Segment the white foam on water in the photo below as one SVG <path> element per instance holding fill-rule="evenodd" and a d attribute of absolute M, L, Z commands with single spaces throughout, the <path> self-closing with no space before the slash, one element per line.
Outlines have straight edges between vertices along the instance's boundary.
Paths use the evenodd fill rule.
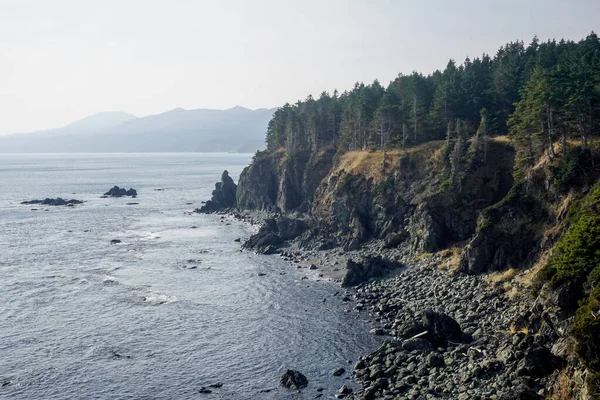
<path fill-rule="evenodd" d="M 159 305 L 173 303 L 178 301 L 177 297 L 169 295 L 164 293 L 156 292 L 146 292 L 142 297 L 143 301 L 149 304 L 155 305 Z"/>

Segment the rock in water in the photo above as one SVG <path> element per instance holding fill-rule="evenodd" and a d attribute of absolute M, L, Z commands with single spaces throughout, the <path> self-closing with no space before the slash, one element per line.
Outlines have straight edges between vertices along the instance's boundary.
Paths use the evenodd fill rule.
<path fill-rule="evenodd" d="M 237 186 L 229 175 L 226 169 L 222 174 L 221 181 L 216 183 L 213 191 L 211 200 L 207 201 L 197 212 L 204 213 L 211 213 L 216 211 L 235 207 L 236 203 L 236 198 Z"/>
<path fill-rule="evenodd" d="M 281 385 L 287 388 L 294 389 L 301 389 L 305 388 L 308 384 L 308 380 L 303 374 L 298 371 L 287 369 L 283 374 L 280 380 Z"/>
<path fill-rule="evenodd" d="M 73 199 L 69 200 L 65 200 L 59 197 L 55 199 L 47 198 L 43 200 L 36 200 L 24 201 L 20 204 L 27 205 L 38 204 L 42 205 L 59 206 L 73 206 L 76 204 L 82 204 L 84 201 Z"/>
<path fill-rule="evenodd" d="M 105 193 L 104 192 L 104 196 L 115 197 L 122 197 L 126 196 L 137 197 L 137 192 L 135 189 L 131 188 L 128 190 L 124 189 L 126 188 L 121 188 L 115 185 L 115 186 Z"/>

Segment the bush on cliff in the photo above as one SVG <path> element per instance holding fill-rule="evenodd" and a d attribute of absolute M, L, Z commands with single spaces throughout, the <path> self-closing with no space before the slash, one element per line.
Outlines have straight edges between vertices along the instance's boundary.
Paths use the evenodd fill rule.
<path fill-rule="evenodd" d="M 589 279 L 596 280 L 600 272 L 596 271 L 600 264 L 600 185 L 596 184 L 586 197 L 574 204 L 567 215 L 568 230 L 559 241 L 552 256 L 545 267 L 541 270 L 538 279 L 541 283 L 549 281 L 554 288 L 566 283 L 574 284 L 582 293 L 585 284 Z"/>
<path fill-rule="evenodd" d="M 576 350 L 586 366 L 596 372 L 600 372 L 600 286 L 596 286 L 589 297 L 581 302 L 574 321 L 571 333 L 578 341 Z"/>
<path fill-rule="evenodd" d="M 546 265 L 537 276 L 538 286 L 548 282 L 552 288 L 566 288 L 570 293 L 570 297 L 573 301 L 581 299 L 578 306 L 570 333 L 577 341 L 576 351 L 586 367 L 593 371 L 589 376 L 587 381 L 590 392 L 595 400 L 600 397 L 597 391 L 600 386 L 600 343 L 598 339 L 600 335 L 600 184 L 596 184 L 585 197 L 572 205 L 566 217 L 568 229 L 557 244 L 553 253 Z"/>

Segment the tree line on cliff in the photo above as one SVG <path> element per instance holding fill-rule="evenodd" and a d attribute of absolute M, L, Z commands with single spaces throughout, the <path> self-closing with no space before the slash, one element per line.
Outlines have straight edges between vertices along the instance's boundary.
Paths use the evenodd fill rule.
<path fill-rule="evenodd" d="M 358 83 L 349 91 L 328 93 L 324 92 L 317 98 L 310 96 L 294 104 L 286 104 L 277 110 L 269 123 L 266 137 L 267 153 L 283 148 L 290 153 L 302 151 L 316 152 L 325 147 L 334 147 L 338 154 L 355 150 L 404 148 L 432 140 L 467 141 L 474 138 L 509 134 L 517 149 L 519 165 L 527 166 L 544 151 L 555 157 L 554 142 L 574 139 L 579 140 L 583 149 L 590 148 L 590 139 L 598 133 L 600 125 L 600 40 L 594 32 L 578 42 L 568 40 L 540 42 L 536 36 L 527 47 L 522 41 L 511 42 L 499 48 L 493 57 L 485 54 L 472 60 L 468 58 L 460 65 L 451 59 L 442 71 L 438 70 L 428 75 L 417 72 L 407 75 L 401 74 L 385 88 L 377 80 L 370 84 Z"/>

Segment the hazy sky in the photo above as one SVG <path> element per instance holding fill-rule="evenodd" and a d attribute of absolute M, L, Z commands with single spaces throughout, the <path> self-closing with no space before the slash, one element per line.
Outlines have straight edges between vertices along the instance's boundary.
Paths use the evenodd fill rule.
<path fill-rule="evenodd" d="M 0 134 L 36 130 L 60 126 L 100 111 L 125 111 L 140 116 L 159 113 L 175 108 L 228 108 L 239 104 L 249 108 L 274 107 L 325 91 L 350 89 L 356 81 L 370 82 L 376 78 L 386 85 L 400 72 L 409 73 L 414 70 L 427 73 L 444 67 L 450 57 L 462 62 L 465 57 L 495 52 L 499 46 L 511 40 L 522 39 L 528 43 L 536 33 L 543 41 L 549 38 L 581 39 L 593 30 L 600 31 L 600 0 L 410 0 L 298 0 L 232 0 L 228 1 L 172 0 L 0 0 Z"/>

